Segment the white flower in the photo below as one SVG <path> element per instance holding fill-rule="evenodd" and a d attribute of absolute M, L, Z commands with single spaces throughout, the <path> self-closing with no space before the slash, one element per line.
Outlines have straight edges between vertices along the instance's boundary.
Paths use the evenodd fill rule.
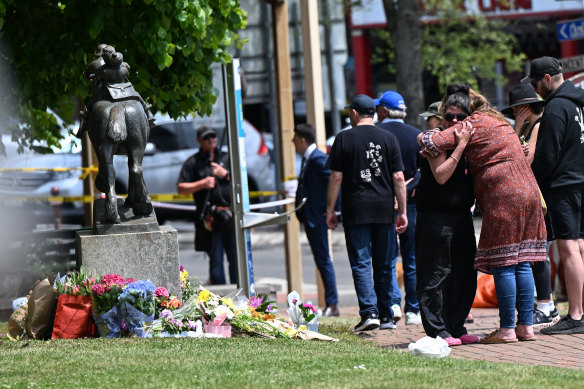
<path fill-rule="evenodd" d="M 228 307 L 224 305 L 218 305 L 213 311 L 216 317 L 217 316 L 221 316 L 219 315 L 224 314 L 228 315 L 225 317 L 229 320 L 233 318 L 234 314 L 232 310 Z"/>

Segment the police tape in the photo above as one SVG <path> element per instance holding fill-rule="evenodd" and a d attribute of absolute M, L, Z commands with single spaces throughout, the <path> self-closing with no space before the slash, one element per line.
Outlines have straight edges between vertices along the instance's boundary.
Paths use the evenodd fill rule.
<path fill-rule="evenodd" d="M 93 165 L 94 166 L 86 167 L 62 168 L 63 167 L 49 168 L 0 168 L 0 172 L 23 172 L 21 171 L 27 172 L 46 171 L 63 172 L 75 170 L 79 170 L 83 173 L 79 177 L 79 179 L 83 180 L 91 173 L 96 173 L 99 171 L 97 166 Z"/>
<path fill-rule="evenodd" d="M 89 195 L 81 196 L 20 196 L 0 195 L 0 201 L 20 201 L 24 202 L 31 201 L 40 201 L 54 203 L 79 202 L 90 203 L 97 199 L 106 197 L 104 195 L 100 194 L 93 197 Z M 193 199 L 192 195 L 168 194 L 149 194 L 152 201 L 161 202 L 181 202 L 192 201 Z M 249 191 L 249 197 L 252 198 L 277 195 L 280 193 L 274 191 Z M 127 197 L 127 194 L 118 194 L 118 197 Z"/>

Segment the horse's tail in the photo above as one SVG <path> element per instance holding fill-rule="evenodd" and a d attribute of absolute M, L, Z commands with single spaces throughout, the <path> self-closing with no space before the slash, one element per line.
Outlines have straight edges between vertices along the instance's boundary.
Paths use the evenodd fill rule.
<path fill-rule="evenodd" d="M 127 131 L 125 115 L 125 111 L 124 107 L 119 105 L 115 105 L 110 112 L 108 125 L 107 132 L 108 136 L 113 142 L 117 143 L 121 142 L 125 140 L 127 136 Z"/>

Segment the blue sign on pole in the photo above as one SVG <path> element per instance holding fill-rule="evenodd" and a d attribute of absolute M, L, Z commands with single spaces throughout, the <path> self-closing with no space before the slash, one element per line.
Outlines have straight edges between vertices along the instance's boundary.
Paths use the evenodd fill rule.
<path fill-rule="evenodd" d="M 557 33 L 559 41 L 564 41 L 584 39 L 584 19 L 578 19 L 565 22 L 561 22 L 557 23 Z"/>

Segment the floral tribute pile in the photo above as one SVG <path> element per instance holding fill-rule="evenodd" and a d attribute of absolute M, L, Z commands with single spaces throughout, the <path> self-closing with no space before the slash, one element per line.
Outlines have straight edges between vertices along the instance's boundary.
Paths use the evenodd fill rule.
<path fill-rule="evenodd" d="M 279 320 L 276 315 L 278 308 L 275 301 L 269 300 L 268 295 L 262 297 L 254 296 L 248 298 L 240 294 L 241 290 L 223 297 L 215 294 L 201 286 L 194 286 L 189 279 L 188 272 L 181 266 L 180 270 L 182 301 L 172 294 L 163 286 L 156 286 L 149 280 L 136 280 L 132 278 L 125 278 L 117 274 L 108 274 L 101 277 L 92 277 L 82 270 L 69 273 L 63 277 L 58 277 L 50 292 L 59 297 L 56 309 L 42 317 L 54 317 L 52 339 L 65 338 L 85 338 L 97 336 L 107 338 L 130 337 L 192 337 L 199 338 L 220 337 L 227 338 L 244 334 L 272 338 L 289 338 L 337 340 L 311 331 L 295 322 Z M 27 330 L 23 329 L 23 333 L 10 334 L 15 340 L 26 336 Z M 44 338 L 31 334 L 27 335 L 36 339 Z M 313 318 L 309 316 L 304 323 L 310 322 Z"/>

